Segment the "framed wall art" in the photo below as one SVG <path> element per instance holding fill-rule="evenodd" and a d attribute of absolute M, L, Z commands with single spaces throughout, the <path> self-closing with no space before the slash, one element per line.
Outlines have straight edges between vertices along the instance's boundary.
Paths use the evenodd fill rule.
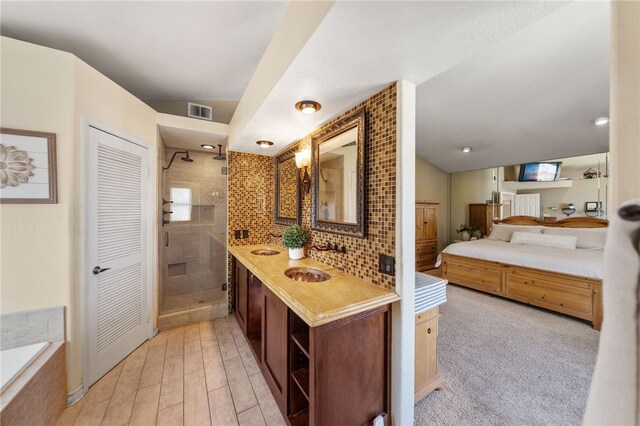
<path fill-rule="evenodd" d="M 0 204 L 31 204 L 57 203 L 56 145 L 55 134 L 42 132 L 4 128 L 0 128 Z"/>

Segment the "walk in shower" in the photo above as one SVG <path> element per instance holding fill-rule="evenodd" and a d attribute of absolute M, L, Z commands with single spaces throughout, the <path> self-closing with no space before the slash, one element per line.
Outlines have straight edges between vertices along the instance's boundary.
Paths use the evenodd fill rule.
<path fill-rule="evenodd" d="M 157 327 L 161 330 L 227 315 L 227 272 L 226 239 L 227 205 L 227 164 L 225 156 L 213 153 L 189 151 L 169 148 L 164 150 L 162 181 L 162 218 L 159 251 L 161 283 L 158 294 L 160 314 Z"/>

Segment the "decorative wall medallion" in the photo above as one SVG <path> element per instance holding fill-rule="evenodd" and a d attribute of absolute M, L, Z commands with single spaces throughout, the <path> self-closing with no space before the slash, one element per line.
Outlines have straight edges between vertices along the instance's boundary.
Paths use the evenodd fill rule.
<path fill-rule="evenodd" d="M 31 164 L 34 160 L 28 157 L 28 153 L 17 149 L 13 146 L 6 146 L 0 143 L 0 188 L 4 188 L 7 186 L 15 187 L 22 183 L 27 183 L 29 179 L 33 175 L 32 171 L 35 167 Z"/>
<path fill-rule="evenodd" d="M 56 153 L 55 134 L 49 133 L 4 128 L 0 128 L 0 203 L 57 203 L 56 165 Z"/>

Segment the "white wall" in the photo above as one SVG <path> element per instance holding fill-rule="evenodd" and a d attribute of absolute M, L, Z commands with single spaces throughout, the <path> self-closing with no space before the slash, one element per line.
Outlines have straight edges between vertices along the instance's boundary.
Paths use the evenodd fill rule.
<path fill-rule="evenodd" d="M 608 178 L 599 179 L 579 180 L 572 181 L 572 186 L 567 188 L 542 189 L 534 190 L 518 190 L 517 194 L 528 194 L 539 193 L 541 201 L 541 208 L 552 206 L 558 209 L 544 212 L 550 216 L 554 216 L 560 219 L 566 218 L 561 209 L 571 202 L 575 205 L 576 211 L 572 216 L 585 216 L 584 209 L 586 201 L 598 201 L 599 193 L 598 185 L 600 185 L 600 200 L 606 213 L 606 203 L 605 196 Z"/>
<path fill-rule="evenodd" d="M 449 175 L 420 157 L 416 156 L 416 173 L 415 184 L 416 200 L 421 201 L 439 202 L 437 211 L 438 229 L 438 250 L 442 250 L 450 240 L 449 229 L 450 231 L 449 202 Z"/>
<path fill-rule="evenodd" d="M 81 119 L 87 116 L 146 141 L 153 146 L 152 158 L 157 158 L 157 113 L 141 101 L 71 54 L 3 37 L 0 39 L 1 59 L 1 126 L 6 127 L 57 133 L 58 203 L 49 205 L 0 205 L 1 258 L 0 279 L 1 309 L 3 313 L 61 305 L 67 306 L 67 358 L 70 392 L 82 383 L 82 291 L 83 244 L 84 138 Z M 158 182 L 157 170 L 153 170 L 154 182 Z"/>
<path fill-rule="evenodd" d="M 493 180 L 493 175 L 497 169 L 491 168 L 481 170 L 455 173 L 451 174 L 450 193 L 450 235 L 451 239 L 459 238 L 456 229 L 462 224 L 469 224 L 469 204 L 478 203 L 484 203 L 492 198 L 493 191 L 497 190 Z"/>

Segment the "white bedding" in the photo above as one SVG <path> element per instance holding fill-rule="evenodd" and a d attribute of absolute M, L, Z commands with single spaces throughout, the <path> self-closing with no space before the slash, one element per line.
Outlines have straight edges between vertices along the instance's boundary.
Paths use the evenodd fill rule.
<path fill-rule="evenodd" d="M 598 279 L 602 279 L 603 261 L 603 250 L 595 249 L 564 249 L 530 245 L 512 244 L 508 242 L 483 239 L 474 241 L 462 242 L 449 245 L 442 252 L 450 254 L 520 266 Z M 438 267 L 441 261 L 438 257 Z"/>

